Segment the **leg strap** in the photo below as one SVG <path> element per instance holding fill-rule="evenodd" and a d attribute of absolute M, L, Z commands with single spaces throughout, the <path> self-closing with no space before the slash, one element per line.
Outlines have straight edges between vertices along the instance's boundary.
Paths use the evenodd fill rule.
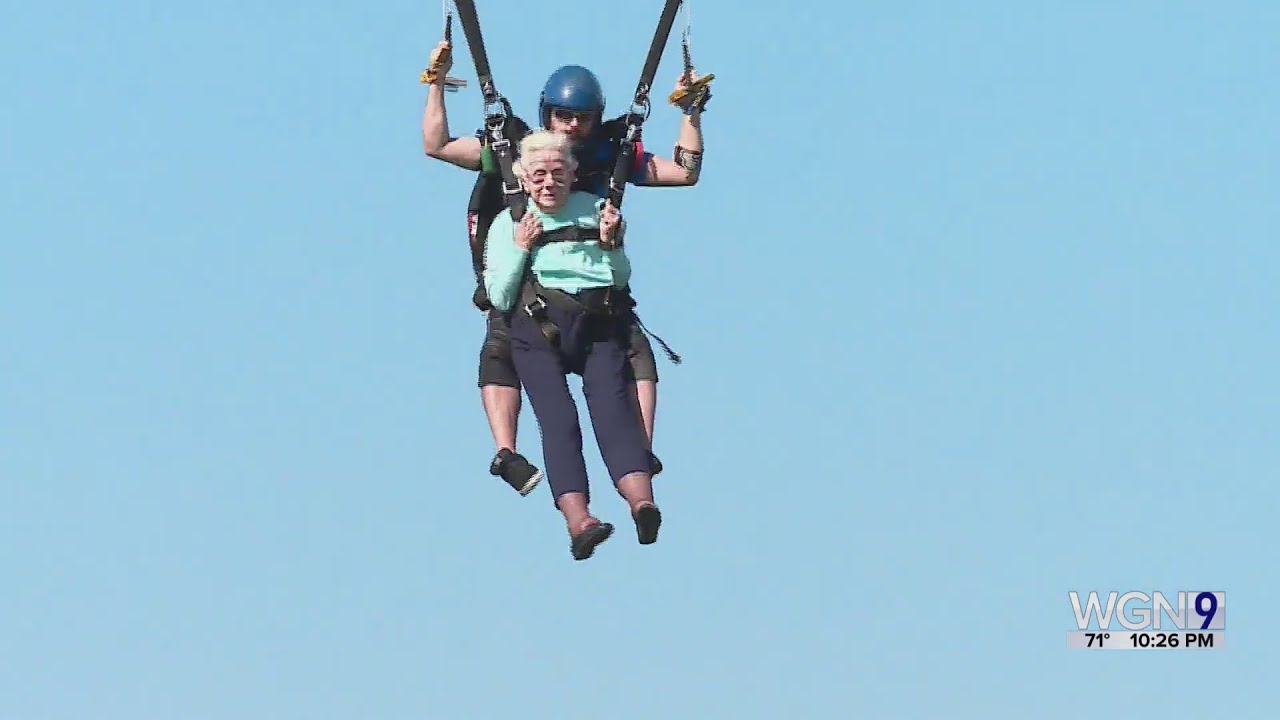
<path fill-rule="evenodd" d="M 614 287 L 594 288 L 574 294 L 546 287 L 528 277 L 522 287 L 520 305 L 523 311 L 538 324 L 541 331 L 553 348 L 560 352 L 561 331 L 550 318 L 547 309 L 553 305 L 570 313 L 612 317 L 629 311 L 635 305 L 627 289 Z"/>
<path fill-rule="evenodd" d="M 560 341 L 561 334 L 559 328 L 550 319 L 547 312 L 548 305 L 544 297 L 535 294 L 531 299 L 523 303 L 523 310 L 538 325 L 540 330 L 552 348 L 558 352 L 561 350 Z"/>

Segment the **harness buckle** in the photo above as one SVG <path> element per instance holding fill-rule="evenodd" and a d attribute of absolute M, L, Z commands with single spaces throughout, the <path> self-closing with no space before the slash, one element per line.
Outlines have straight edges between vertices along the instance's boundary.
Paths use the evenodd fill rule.
<path fill-rule="evenodd" d="M 482 83 L 482 90 L 485 96 L 482 111 L 485 118 L 486 126 L 491 130 L 499 130 L 511 114 L 510 106 L 506 99 L 498 95 L 491 82 Z"/>
<path fill-rule="evenodd" d="M 538 325 L 539 329 L 550 345 L 558 350 L 560 346 L 560 330 L 549 319 L 546 312 L 548 305 L 545 299 L 540 294 L 534 296 L 533 300 L 524 306 L 525 313 Z"/>
<path fill-rule="evenodd" d="M 541 295 L 535 295 L 533 300 L 524 306 L 524 310 L 531 318 L 538 319 L 546 316 L 547 303 Z"/>

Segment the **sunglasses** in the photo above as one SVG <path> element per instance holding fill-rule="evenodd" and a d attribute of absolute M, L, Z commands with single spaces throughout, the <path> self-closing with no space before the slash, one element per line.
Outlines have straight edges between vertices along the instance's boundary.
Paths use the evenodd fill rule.
<path fill-rule="evenodd" d="M 585 124 L 594 119 L 595 112 L 591 111 L 574 111 L 561 108 L 552 109 L 552 116 L 556 119 L 565 123 L 569 123 L 575 120 L 580 124 Z"/>

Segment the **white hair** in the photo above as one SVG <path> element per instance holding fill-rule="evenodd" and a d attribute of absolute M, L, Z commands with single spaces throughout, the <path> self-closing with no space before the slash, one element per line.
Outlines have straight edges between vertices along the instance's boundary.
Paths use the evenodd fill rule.
<path fill-rule="evenodd" d="M 520 143 L 519 157 L 523 158 L 540 153 L 549 153 L 558 155 L 568 166 L 571 171 L 576 170 L 577 163 L 573 155 L 573 145 L 566 135 L 547 130 L 539 130 L 526 135 Z M 521 160 L 516 160 L 513 164 L 513 171 L 517 177 L 524 177 L 525 169 Z"/>

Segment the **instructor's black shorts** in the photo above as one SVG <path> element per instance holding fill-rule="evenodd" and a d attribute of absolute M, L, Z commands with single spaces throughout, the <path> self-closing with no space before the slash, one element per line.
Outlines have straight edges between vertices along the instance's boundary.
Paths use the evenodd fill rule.
<path fill-rule="evenodd" d="M 489 310 L 485 337 L 482 347 L 479 360 L 478 387 L 493 385 L 515 388 L 520 388 L 518 375 L 515 370 L 511 355 L 509 328 L 503 314 L 496 310 Z M 658 382 L 658 375 L 655 358 L 649 340 L 636 322 L 631 327 L 631 340 L 628 354 L 635 380 Z"/>
<path fill-rule="evenodd" d="M 631 325 L 631 340 L 628 355 L 633 372 L 634 380 L 639 381 L 651 381 L 656 383 L 659 378 L 654 353 L 648 337 L 641 329 L 638 323 L 634 322 Z"/>

